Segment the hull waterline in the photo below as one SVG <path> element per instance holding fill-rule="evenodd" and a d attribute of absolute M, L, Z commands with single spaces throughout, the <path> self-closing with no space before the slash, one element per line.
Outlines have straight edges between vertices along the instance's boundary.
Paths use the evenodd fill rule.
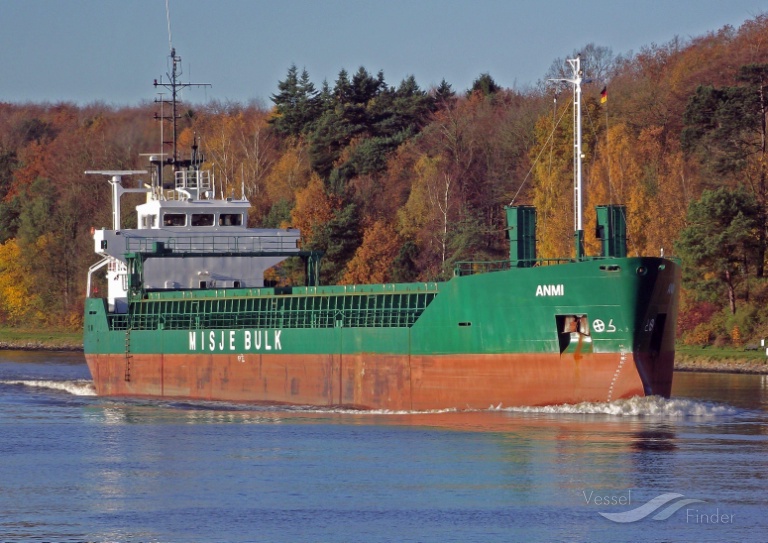
<path fill-rule="evenodd" d="M 611 401 L 649 393 L 669 397 L 671 379 L 658 379 L 644 384 L 632 353 L 621 355 L 588 355 L 577 359 L 573 356 L 539 355 L 414 356 L 409 358 L 375 355 L 346 356 L 320 355 L 287 356 L 283 355 L 136 355 L 130 359 L 117 355 L 88 355 L 87 360 L 99 395 L 214 400 L 243 403 L 259 403 L 334 406 L 389 410 L 484 409 L 491 407 L 530 406 L 570 403 Z"/>

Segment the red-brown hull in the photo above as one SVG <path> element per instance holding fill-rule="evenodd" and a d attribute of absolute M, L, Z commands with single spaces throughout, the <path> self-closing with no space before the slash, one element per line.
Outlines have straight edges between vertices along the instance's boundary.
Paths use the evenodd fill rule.
<path fill-rule="evenodd" d="M 99 395 L 170 398 L 256 403 L 284 403 L 300 405 L 332 406 L 339 405 L 386 410 L 482 409 L 494 406 L 548 405 L 589 401 L 602 402 L 651 393 L 668 396 L 671 388 L 671 369 L 662 376 L 645 373 L 647 382 L 645 387 L 632 354 L 586 354 L 579 357 L 541 354 L 399 356 L 366 354 L 362 355 L 197 354 L 131 355 L 87 354 L 86 358 Z M 672 367 L 672 363 L 664 364 L 657 360 L 657 367 Z"/>

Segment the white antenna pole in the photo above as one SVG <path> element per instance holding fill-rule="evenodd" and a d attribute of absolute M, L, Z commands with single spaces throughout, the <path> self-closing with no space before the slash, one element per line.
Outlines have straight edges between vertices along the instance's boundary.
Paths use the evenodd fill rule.
<path fill-rule="evenodd" d="M 245 195 L 244 180 L 244 164 L 241 163 L 241 200 L 245 200 L 246 199 Z"/>
<path fill-rule="evenodd" d="M 582 72 L 580 66 L 580 57 L 577 58 L 568 60 L 574 72 L 574 77 L 571 81 L 574 86 L 574 137 L 575 141 L 574 154 L 574 167 L 575 189 L 574 199 L 575 231 L 583 231 L 583 221 L 582 176 L 582 140 L 581 117 L 581 92 Z"/>
<path fill-rule="evenodd" d="M 124 189 L 122 186 L 122 176 L 147 174 L 146 170 L 102 170 L 90 171 L 85 171 L 85 175 L 102 175 L 110 177 L 109 182 L 112 187 L 113 210 L 112 214 L 113 218 L 113 230 L 118 231 L 121 229 L 120 200 L 123 193 L 145 193 L 151 190 L 146 188 Z"/>
<path fill-rule="evenodd" d="M 216 197 L 216 185 L 215 170 L 216 164 L 212 162 L 211 171 L 212 182 L 213 196 L 214 201 Z"/>
<path fill-rule="evenodd" d="M 171 25 L 169 7 L 169 0 L 166 0 L 165 4 L 166 4 L 167 25 L 169 42 L 169 50 L 173 50 L 172 42 L 171 29 Z"/>
<path fill-rule="evenodd" d="M 573 85 L 574 104 L 574 220 L 576 255 L 576 260 L 582 260 L 584 256 L 583 214 L 582 181 L 582 161 L 583 157 L 582 150 L 581 109 L 581 93 L 582 73 L 579 55 L 575 59 L 566 59 L 573 72 L 573 78 L 554 79 L 550 80 L 567 82 Z"/>

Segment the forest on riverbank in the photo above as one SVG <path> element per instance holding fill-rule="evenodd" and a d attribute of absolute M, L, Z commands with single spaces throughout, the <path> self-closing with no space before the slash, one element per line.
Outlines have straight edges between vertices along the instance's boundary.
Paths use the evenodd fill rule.
<path fill-rule="evenodd" d="M 291 65 L 267 105 L 213 102 L 182 107 L 177 147 L 186 151 L 197 141 L 223 195 L 244 193 L 252 205 L 249 226 L 300 227 L 306 247 L 323 251 L 322 283 L 396 282 L 448 279 L 457 261 L 507 259 L 503 205 L 534 204 L 538 211 L 538 253 L 543 258 L 572 255 L 572 104 L 570 88 L 545 81 L 569 76 L 565 58 L 555 60 L 538 85 L 522 89 L 501 89 L 490 74 L 480 74 L 470 89 L 454 89 L 446 80 L 434 88 L 422 89 L 413 76 L 393 85 L 379 72 L 341 70 L 335 81 L 315 84 L 308 73 Z M 679 324 L 680 341 L 689 345 L 747 346 L 768 335 L 766 253 L 768 242 L 768 190 L 766 186 L 766 110 L 768 106 L 768 15 L 759 15 L 737 28 L 725 27 L 703 36 L 650 45 L 633 54 L 615 55 L 609 48 L 589 43 L 579 51 L 584 69 L 584 147 L 587 254 L 600 252 L 594 233 L 594 204 L 619 203 L 627 205 L 628 253 L 676 256 L 684 262 L 684 286 Z M 157 153 L 161 145 L 156 103 L 149 101 L 137 106 L 0 103 L 0 327 L 76 329 L 81 326 L 87 271 L 96 260 L 90 229 L 111 225 L 111 193 L 103 178 L 83 175 L 85 170 L 147 169 L 145 153 Z M 129 227 L 136 198 L 125 197 L 123 225 Z M 274 273 L 273 281 L 287 281 L 291 268 Z"/>

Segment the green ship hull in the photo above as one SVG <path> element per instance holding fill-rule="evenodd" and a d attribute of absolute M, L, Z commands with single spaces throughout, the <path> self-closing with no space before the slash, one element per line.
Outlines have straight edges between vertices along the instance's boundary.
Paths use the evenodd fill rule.
<path fill-rule="evenodd" d="M 128 314 L 109 314 L 105 300 L 89 297 L 86 308 L 85 351 L 98 394 L 320 405 L 342 405 L 375 409 L 414 409 L 475 408 L 614 400 L 640 394 L 670 396 L 680 267 L 674 261 L 660 258 L 596 258 L 550 266 L 540 265 L 458 276 L 447 282 L 313 287 L 153 291 L 132 302 Z"/>

